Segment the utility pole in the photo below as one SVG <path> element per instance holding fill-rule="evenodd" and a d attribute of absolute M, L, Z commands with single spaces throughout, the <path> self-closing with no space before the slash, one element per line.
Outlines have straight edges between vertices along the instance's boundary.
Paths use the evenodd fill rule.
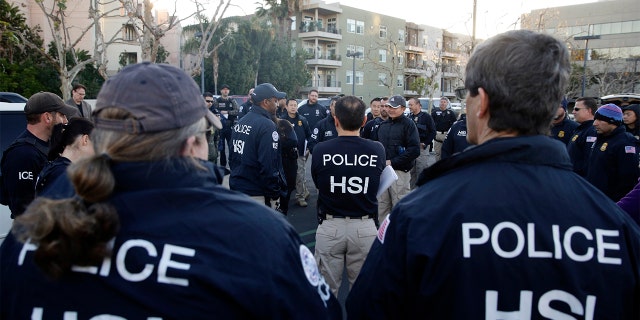
<path fill-rule="evenodd" d="M 589 58 L 588 51 L 588 46 L 589 40 L 594 39 L 600 39 L 600 35 L 589 35 L 585 36 L 577 36 L 572 39 L 577 40 L 585 40 L 585 48 L 583 60 L 583 69 L 582 84 L 581 97 L 584 97 L 585 92 L 586 80 L 586 67 L 588 56 Z M 591 25 L 589 25 L 588 28 L 588 33 L 590 33 L 591 29 Z"/>

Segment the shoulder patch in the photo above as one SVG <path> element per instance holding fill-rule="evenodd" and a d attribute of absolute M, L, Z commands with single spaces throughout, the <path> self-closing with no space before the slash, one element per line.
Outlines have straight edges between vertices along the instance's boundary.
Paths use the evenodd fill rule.
<path fill-rule="evenodd" d="M 634 154 L 636 153 L 636 150 L 634 146 L 625 146 L 625 153 L 629 153 Z"/>
<path fill-rule="evenodd" d="M 320 282 L 322 278 L 318 269 L 316 261 L 312 253 L 306 246 L 301 244 L 299 248 L 300 257 L 303 269 L 306 277 L 309 283 L 313 286 L 317 286 Z"/>
<path fill-rule="evenodd" d="M 390 213 L 385 219 L 380 226 L 378 230 L 377 238 L 380 242 L 382 245 L 384 242 L 384 241 L 386 234 L 387 229 L 390 223 Z"/>
<path fill-rule="evenodd" d="M 279 136 L 277 132 L 278 131 L 274 131 L 273 133 L 272 131 L 272 138 L 274 142 L 277 142 L 279 140 Z"/>
<path fill-rule="evenodd" d="M 587 136 L 586 138 L 586 142 L 595 142 L 597 138 L 596 136 Z"/>
<path fill-rule="evenodd" d="M 313 133 L 313 134 L 317 135 L 319 131 L 318 128 L 314 128 Z"/>

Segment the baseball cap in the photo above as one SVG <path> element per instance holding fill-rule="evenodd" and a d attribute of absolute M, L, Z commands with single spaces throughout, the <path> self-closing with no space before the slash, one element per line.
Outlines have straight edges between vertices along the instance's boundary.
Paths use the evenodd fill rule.
<path fill-rule="evenodd" d="M 28 100 L 25 105 L 24 110 L 25 114 L 37 114 L 56 111 L 61 113 L 68 117 L 76 116 L 78 113 L 77 109 L 64 103 L 64 101 L 57 95 L 53 93 L 49 92 L 39 92 L 32 95 Z"/>
<path fill-rule="evenodd" d="M 286 98 L 286 93 L 278 91 L 272 84 L 268 83 L 264 83 L 255 87 L 253 93 L 251 94 L 251 98 L 254 104 L 257 104 L 263 100 L 275 97 L 278 99 Z"/>
<path fill-rule="evenodd" d="M 596 114 L 595 112 L 594 118 L 603 121 L 613 124 L 621 124 L 623 120 L 623 114 L 621 109 L 617 105 L 613 104 L 605 104 L 597 109 Z"/>
<path fill-rule="evenodd" d="M 220 89 L 220 90 L 225 89 L 230 89 L 230 86 L 226 84 L 223 84 Z"/>
<path fill-rule="evenodd" d="M 209 123 L 218 129 L 222 128 L 221 120 L 211 113 L 207 107 L 199 88 L 192 78 L 181 69 L 167 64 L 156 64 L 148 62 L 143 62 L 127 66 L 104 83 L 97 97 L 93 117 L 96 128 L 117 131 L 123 131 L 134 134 L 164 131 L 176 129 L 190 125 L 205 117 Z M 103 109 L 113 107 L 124 109 L 133 115 L 133 119 L 100 119 L 96 117 Z"/>
<path fill-rule="evenodd" d="M 390 97 L 388 101 L 387 100 L 386 105 L 391 107 L 394 108 L 402 107 L 406 107 L 406 101 L 402 96 L 398 95 L 393 95 L 395 96 Z"/>

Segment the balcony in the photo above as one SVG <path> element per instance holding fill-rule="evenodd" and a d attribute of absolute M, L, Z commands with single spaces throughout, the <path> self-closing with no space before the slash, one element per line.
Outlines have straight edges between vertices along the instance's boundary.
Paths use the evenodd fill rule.
<path fill-rule="evenodd" d="M 300 27 L 298 37 L 302 39 L 309 38 L 318 38 L 320 39 L 337 41 L 342 40 L 341 29 L 332 26 L 324 27 L 314 22 L 304 21 L 306 22 L 302 22 Z"/>
<path fill-rule="evenodd" d="M 425 48 L 417 46 L 405 44 L 405 51 L 417 52 L 422 53 L 426 53 L 427 50 Z"/>
<path fill-rule="evenodd" d="M 301 88 L 300 92 L 308 92 L 312 89 L 317 89 L 320 95 L 336 95 L 342 93 L 341 81 L 335 80 L 335 77 L 321 77 L 315 80 L 311 80 L 307 82 L 305 86 Z"/>
<path fill-rule="evenodd" d="M 323 67 L 338 68 L 342 66 L 341 56 L 339 55 L 332 54 L 320 52 L 315 52 L 307 52 L 311 55 L 304 62 L 309 66 L 316 66 Z"/>
<path fill-rule="evenodd" d="M 404 72 L 408 74 L 422 74 L 426 73 L 425 68 L 426 70 L 426 64 L 427 63 L 423 62 L 410 61 L 406 63 L 404 68 Z"/>

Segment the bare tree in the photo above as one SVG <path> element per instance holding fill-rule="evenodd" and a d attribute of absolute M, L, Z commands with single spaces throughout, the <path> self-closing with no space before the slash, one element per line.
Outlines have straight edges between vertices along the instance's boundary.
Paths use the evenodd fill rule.
<path fill-rule="evenodd" d="M 58 73 L 61 84 L 60 89 L 65 100 L 70 98 L 70 93 L 73 81 L 80 71 L 84 69 L 86 65 L 96 63 L 99 67 L 103 59 L 107 44 L 105 43 L 101 33 L 97 37 L 93 55 L 90 59 L 84 60 L 80 60 L 76 52 L 76 48 L 86 35 L 96 27 L 100 25 L 98 22 L 102 19 L 112 14 L 116 9 L 102 12 L 98 9 L 102 4 L 102 7 L 109 7 L 105 5 L 117 0 L 92 0 L 80 3 L 87 4 L 88 19 L 88 23 L 81 27 L 69 25 L 67 21 L 67 0 L 54 0 L 50 1 L 35 1 L 35 3 L 40 9 L 44 15 L 45 23 L 49 26 L 45 30 L 51 33 L 54 54 L 49 54 L 45 48 L 41 47 L 25 38 L 21 36 L 23 43 L 39 52 L 54 65 Z M 72 65 L 68 64 L 67 58 L 71 59 Z"/>
<path fill-rule="evenodd" d="M 369 67 L 384 75 L 385 76 L 378 79 L 378 83 L 388 88 L 389 92 L 389 96 L 393 95 L 395 87 L 397 86 L 396 81 L 398 75 L 402 75 L 404 77 L 403 59 L 404 60 L 402 49 L 404 45 L 398 41 L 393 40 L 391 36 L 388 36 L 379 40 L 375 41 L 365 54 L 363 67 Z M 383 53 L 381 56 L 381 50 Z"/>

